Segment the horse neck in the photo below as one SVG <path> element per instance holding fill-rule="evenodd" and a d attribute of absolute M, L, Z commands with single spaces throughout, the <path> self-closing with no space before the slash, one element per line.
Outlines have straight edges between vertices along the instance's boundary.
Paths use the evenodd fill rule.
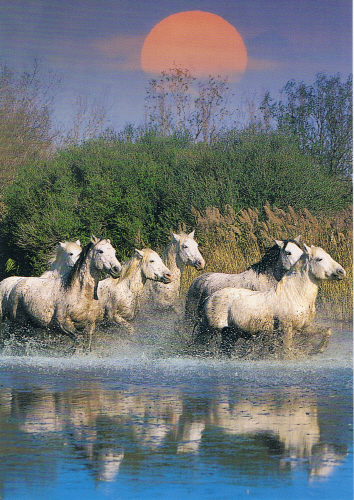
<path fill-rule="evenodd" d="M 130 275 L 125 277 L 118 281 L 118 285 L 122 284 L 128 288 L 129 288 L 130 292 L 134 294 L 134 295 L 138 295 L 142 293 L 143 288 L 146 281 L 146 277 L 144 275 L 142 271 L 141 264 L 139 264 Z"/>
<path fill-rule="evenodd" d="M 286 269 L 284 268 L 280 258 L 276 261 L 276 262 L 274 266 L 269 268 L 269 272 L 268 273 L 273 275 L 275 279 L 279 282 L 282 279 L 286 272 Z"/>
<path fill-rule="evenodd" d="M 285 295 L 289 297 L 287 300 L 302 301 L 306 300 L 309 304 L 314 304 L 316 300 L 318 291 L 318 282 L 312 278 L 309 272 L 309 267 L 307 262 L 299 269 L 293 270 L 283 277 L 283 278 L 278 284 L 276 290 L 276 295 Z"/>
<path fill-rule="evenodd" d="M 177 249 L 177 242 L 172 241 L 165 250 L 162 255 L 161 258 L 163 262 L 166 266 L 172 273 L 174 278 L 173 281 L 178 280 L 176 279 L 181 279 L 184 269 L 185 265 L 181 258 L 179 257 Z"/>
<path fill-rule="evenodd" d="M 97 293 L 97 289 L 101 272 L 101 271 L 94 266 L 91 260 L 92 253 L 89 252 L 87 257 L 80 267 L 77 271 L 76 275 L 73 280 L 71 288 L 74 288 L 76 284 L 79 284 L 79 288 L 85 295 L 89 294 L 89 295 L 93 294 L 93 298 L 97 300 L 98 298 Z"/>
<path fill-rule="evenodd" d="M 69 268 L 65 261 L 54 261 L 48 270 L 52 273 L 53 277 L 57 277 L 61 276 L 66 273 L 69 269 Z"/>

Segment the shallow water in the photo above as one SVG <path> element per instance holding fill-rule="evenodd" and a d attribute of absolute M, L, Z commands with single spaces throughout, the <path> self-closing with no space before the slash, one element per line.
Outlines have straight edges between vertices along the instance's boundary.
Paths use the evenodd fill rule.
<path fill-rule="evenodd" d="M 169 318 L 141 318 L 136 332 L 130 339 L 122 338 L 112 329 L 95 337 L 92 355 L 64 356 L 52 349 L 48 351 L 34 341 L 27 344 L 24 352 L 6 347 L 0 357 L 0 498 L 7 499 L 92 499 L 193 498 L 214 499 L 245 498 L 275 499 L 287 496 L 302 499 L 353 499 L 352 393 L 352 332 L 347 325 L 335 324 L 328 348 L 320 355 L 300 361 L 215 360 L 211 358 L 179 356 L 174 344 L 173 323 Z"/>

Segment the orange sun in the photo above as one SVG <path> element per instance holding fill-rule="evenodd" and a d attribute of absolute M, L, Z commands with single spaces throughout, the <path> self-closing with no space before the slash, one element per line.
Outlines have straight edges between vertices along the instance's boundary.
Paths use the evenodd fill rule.
<path fill-rule="evenodd" d="M 160 73 L 177 67 L 187 69 L 195 76 L 240 76 L 244 73 L 247 63 L 247 51 L 241 36 L 233 26 L 218 15 L 200 11 L 188 11 L 171 15 L 155 25 L 146 38 L 144 42 L 141 54 L 141 65 L 143 70 L 148 73 Z"/>

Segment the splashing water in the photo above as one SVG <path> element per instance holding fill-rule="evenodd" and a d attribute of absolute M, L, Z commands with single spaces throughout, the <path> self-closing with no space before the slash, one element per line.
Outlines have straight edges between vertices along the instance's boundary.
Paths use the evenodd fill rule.
<path fill-rule="evenodd" d="M 61 336 L 29 336 L 26 342 L 7 342 L 0 356 L 0 465 L 0 498 L 60 498 L 64 493 L 69 499 L 84 493 L 86 498 L 165 498 L 169 496 L 188 498 L 229 498 L 235 496 L 266 498 L 287 494 L 301 498 L 352 498 L 352 333 L 350 325 L 332 325 L 333 334 L 326 350 L 316 356 L 299 360 L 274 360 L 226 359 L 187 355 L 180 337 L 175 332 L 174 317 L 153 315 L 137 318 L 135 334 L 125 335 L 113 327 L 97 331 L 91 355 L 69 354 L 70 340 Z"/>

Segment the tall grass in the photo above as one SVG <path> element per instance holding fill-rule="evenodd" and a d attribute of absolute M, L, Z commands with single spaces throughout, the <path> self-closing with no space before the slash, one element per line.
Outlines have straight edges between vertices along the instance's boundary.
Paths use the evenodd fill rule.
<path fill-rule="evenodd" d="M 330 319 L 347 320 L 353 319 L 353 275 L 352 271 L 353 255 L 353 238 L 352 209 L 346 209 L 336 213 L 331 218 L 325 217 L 315 217 L 307 210 L 296 212 L 290 205 L 286 211 L 266 204 L 261 215 L 257 209 L 246 208 L 235 214 L 231 206 L 226 206 L 223 214 L 216 208 L 207 208 L 204 214 L 194 210 L 197 223 L 196 232 L 200 248 L 206 261 L 205 272 L 239 273 L 260 259 L 266 248 L 274 244 L 274 239 L 281 239 L 293 238 L 301 234 L 303 243 L 322 247 L 338 262 L 344 267 L 347 273 L 346 280 L 339 282 L 323 282 L 320 287 L 317 303 L 322 315 Z M 183 277 L 182 288 L 182 293 L 186 293 L 191 282 L 199 274 L 188 267 Z"/>

